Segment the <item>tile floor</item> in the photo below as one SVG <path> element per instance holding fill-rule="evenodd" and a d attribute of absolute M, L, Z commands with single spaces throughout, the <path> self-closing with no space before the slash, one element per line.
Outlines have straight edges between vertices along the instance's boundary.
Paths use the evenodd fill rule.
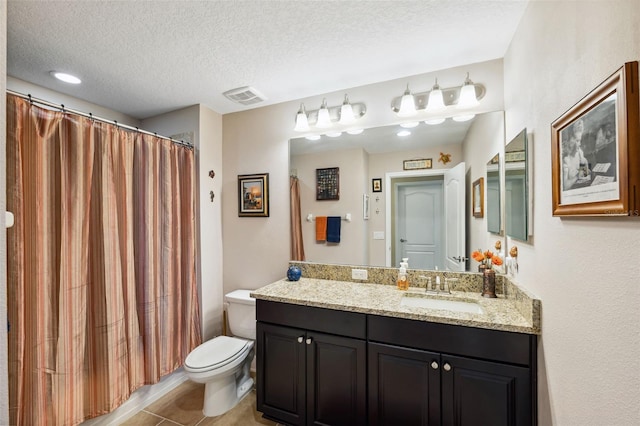
<path fill-rule="evenodd" d="M 202 413 L 202 409 L 204 394 L 204 385 L 187 380 L 170 392 L 125 422 L 120 426 L 173 426 L 177 425 L 186 426 L 206 426 L 211 425 L 222 426 L 243 425 L 241 426 L 261 425 L 276 426 L 277 423 L 262 418 L 261 413 L 256 411 L 256 397 L 255 390 L 248 395 L 234 408 L 221 416 L 213 417 L 205 417 Z"/>

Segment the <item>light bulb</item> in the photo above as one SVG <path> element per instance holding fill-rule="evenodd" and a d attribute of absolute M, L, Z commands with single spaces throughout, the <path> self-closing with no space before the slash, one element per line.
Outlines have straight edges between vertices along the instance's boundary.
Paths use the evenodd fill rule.
<path fill-rule="evenodd" d="M 406 117 L 411 116 L 416 114 L 415 100 L 413 95 L 411 94 L 407 84 L 407 87 L 401 99 L 400 109 L 398 110 L 397 115 L 401 117 Z"/>
<path fill-rule="evenodd" d="M 352 106 L 349 101 L 347 96 L 345 93 L 345 98 L 340 111 L 340 118 L 339 123 L 345 125 L 352 124 L 355 120 L 355 118 Z"/>
<path fill-rule="evenodd" d="M 346 132 L 351 135 L 358 135 L 362 133 L 363 133 L 364 129 L 360 128 L 356 129 L 347 130 Z"/>
<path fill-rule="evenodd" d="M 424 120 L 425 124 L 432 125 L 437 125 L 443 123 L 445 120 L 445 118 L 437 118 L 433 119 Z"/>
<path fill-rule="evenodd" d="M 308 119 L 305 111 L 304 104 L 301 104 L 298 112 L 296 116 L 296 123 L 294 129 L 294 131 L 302 132 L 309 131 L 310 129 L 308 123 Z"/>
<path fill-rule="evenodd" d="M 442 91 L 439 86 L 436 78 L 436 81 L 429 95 L 428 102 L 426 109 L 427 112 L 442 111 L 445 107 Z"/>
<path fill-rule="evenodd" d="M 467 76 L 462 87 L 461 87 L 457 105 L 458 108 L 469 108 L 478 105 L 478 101 L 476 95 L 475 87 L 473 83 L 469 78 L 469 74 L 467 72 Z"/>
<path fill-rule="evenodd" d="M 326 104 L 326 100 L 323 99 L 323 103 L 318 111 L 318 116 L 316 124 L 316 127 L 321 128 L 326 128 L 331 127 L 331 121 L 329 111 L 327 108 Z"/>

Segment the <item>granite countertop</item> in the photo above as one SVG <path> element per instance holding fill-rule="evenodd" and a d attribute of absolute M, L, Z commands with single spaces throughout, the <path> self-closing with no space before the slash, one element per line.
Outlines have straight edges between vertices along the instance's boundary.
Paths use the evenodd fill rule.
<path fill-rule="evenodd" d="M 480 305 L 484 313 L 480 314 L 415 307 L 401 306 L 401 298 L 407 293 L 419 295 L 425 295 L 424 288 L 411 288 L 407 291 L 398 290 L 396 286 L 309 278 L 301 278 L 297 283 L 283 279 L 251 292 L 251 296 L 257 299 L 339 310 L 424 321 L 530 334 L 540 334 L 539 315 L 519 312 L 515 302 L 500 295 L 496 299 L 484 298 L 477 292 L 451 291 L 451 295 L 432 295 L 428 297 L 472 301 Z"/>

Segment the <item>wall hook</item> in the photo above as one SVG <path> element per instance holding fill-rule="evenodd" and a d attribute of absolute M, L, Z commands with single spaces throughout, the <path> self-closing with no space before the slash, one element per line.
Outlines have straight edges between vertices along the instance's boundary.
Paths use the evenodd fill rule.
<path fill-rule="evenodd" d="M 210 191 L 210 201 L 213 202 L 214 200 L 215 195 L 213 191 Z"/>
<path fill-rule="evenodd" d="M 215 174 L 214 170 L 210 170 L 208 173 L 209 177 L 213 179 L 215 176 Z"/>

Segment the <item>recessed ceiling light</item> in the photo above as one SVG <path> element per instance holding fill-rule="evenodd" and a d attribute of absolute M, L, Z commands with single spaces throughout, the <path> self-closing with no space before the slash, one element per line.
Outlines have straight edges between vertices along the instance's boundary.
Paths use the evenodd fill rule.
<path fill-rule="evenodd" d="M 311 135 L 304 137 L 308 140 L 315 141 L 320 139 L 321 138 L 320 135 Z"/>
<path fill-rule="evenodd" d="M 330 132 L 326 134 L 329 137 L 333 138 L 338 137 L 342 135 L 342 132 Z"/>
<path fill-rule="evenodd" d="M 401 123 L 400 126 L 404 128 L 413 128 L 419 125 L 419 122 L 407 122 L 405 123 Z"/>
<path fill-rule="evenodd" d="M 463 115 L 455 116 L 454 115 L 453 120 L 457 122 L 462 122 L 470 120 L 474 118 L 475 116 L 475 114 L 465 114 L 467 115 Z"/>
<path fill-rule="evenodd" d="M 397 131 L 397 136 L 402 137 L 403 137 L 407 136 L 411 134 L 411 132 L 407 130 L 402 130 L 398 132 Z"/>
<path fill-rule="evenodd" d="M 70 74 L 55 71 L 51 71 L 50 74 L 57 79 L 67 83 L 74 84 L 80 84 L 81 80 L 77 77 Z"/>

